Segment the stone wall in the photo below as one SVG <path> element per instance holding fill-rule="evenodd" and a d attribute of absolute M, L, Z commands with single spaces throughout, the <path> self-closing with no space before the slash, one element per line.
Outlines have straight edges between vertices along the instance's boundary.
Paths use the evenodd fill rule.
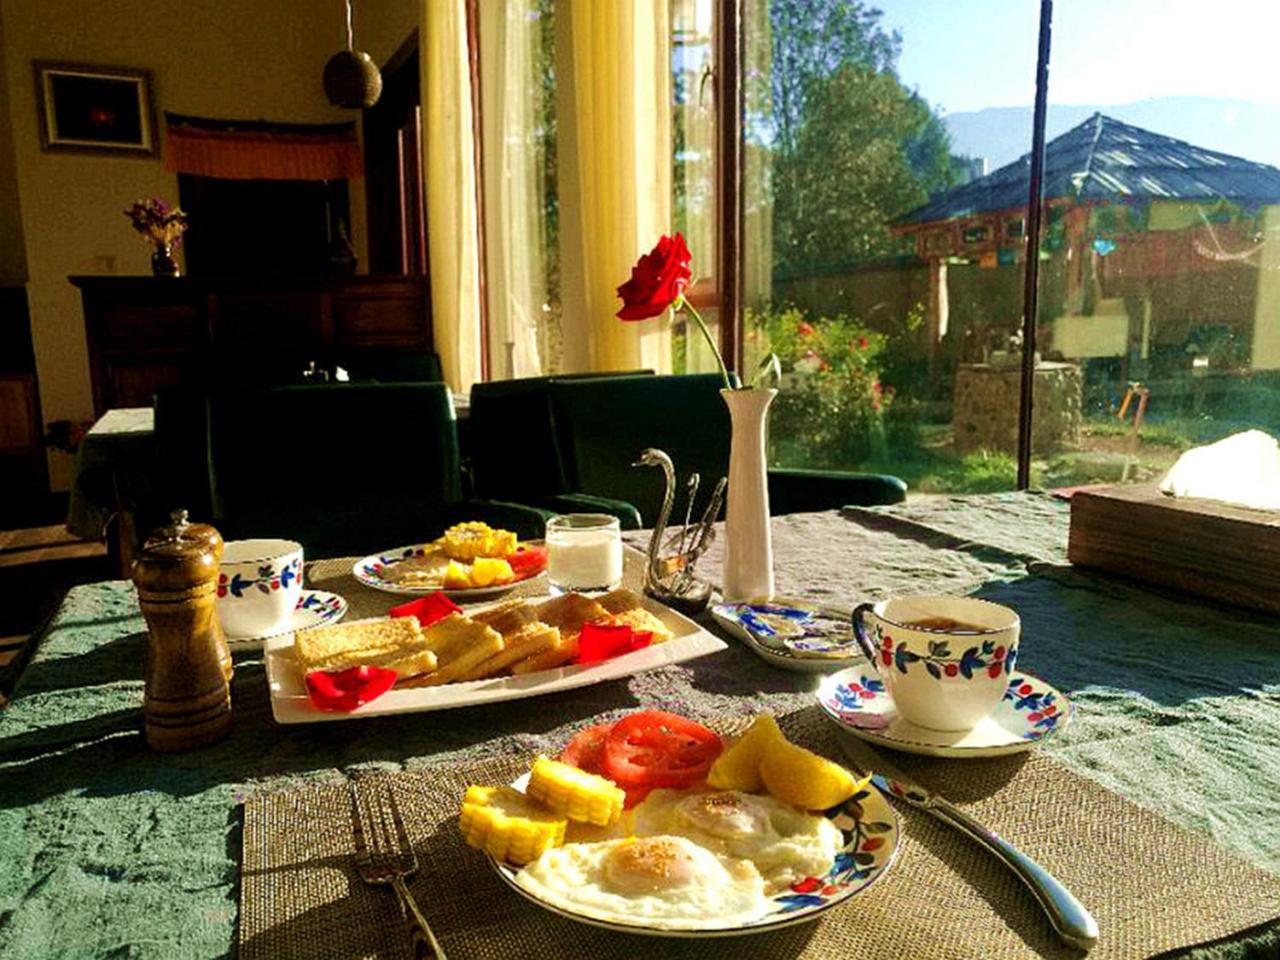
<path fill-rule="evenodd" d="M 955 449 L 962 453 L 983 449 L 1017 454 L 1021 368 L 995 368 L 985 364 L 963 364 L 958 367 L 955 381 L 953 425 Z M 1046 362 L 1036 367 L 1033 397 L 1032 450 L 1036 455 L 1078 448 L 1081 436 L 1083 379 L 1081 368 L 1075 364 Z"/>

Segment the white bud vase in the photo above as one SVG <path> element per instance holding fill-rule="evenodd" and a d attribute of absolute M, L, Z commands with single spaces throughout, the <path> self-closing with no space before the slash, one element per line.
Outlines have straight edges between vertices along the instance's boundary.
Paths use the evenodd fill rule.
<path fill-rule="evenodd" d="M 753 388 L 721 391 L 730 413 L 732 426 L 725 541 L 726 545 L 723 578 L 723 592 L 726 600 L 768 599 L 774 595 L 774 580 L 767 479 L 766 426 L 768 408 L 778 390 Z"/>

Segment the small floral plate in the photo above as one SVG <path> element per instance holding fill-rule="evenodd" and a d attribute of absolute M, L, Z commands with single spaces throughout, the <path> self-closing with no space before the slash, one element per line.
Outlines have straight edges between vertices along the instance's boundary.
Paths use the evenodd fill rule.
<path fill-rule="evenodd" d="M 1068 724 L 1075 710 L 1069 699 L 1046 682 L 1022 670 L 1014 669 L 1003 699 L 993 712 L 969 731 L 947 732 L 920 727 L 899 717 L 882 680 L 864 667 L 853 667 L 831 675 L 822 682 L 817 695 L 823 709 L 842 731 L 878 745 L 910 753 L 959 758 L 980 758 L 1016 753 L 1031 749 Z"/>
<path fill-rule="evenodd" d="M 770 601 L 734 602 L 715 605 L 711 611 L 718 624 L 743 642 L 755 653 L 767 662 L 792 670 L 808 672 L 828 671 L 866 662 L 854 638 L 850 618 L 841 612 L 796 601 L 778 598 Z"/>
<path fill-rule="evenodd" d="M 436 549 L 435 544 L 418 544 L 387 551 L 366 557 L 353 564 L 352 572 L 356 580 L 365 585 L 385 592 L 402 595 L 420 596 L 441 591 L 451 599 L 463 601 L 494 597 L 510 591 L 520 584 L 537 578 L 545 572 L 545 568 L 504 583 L 481 587 L 458 589 L 443 589 L 437 584 L 403 584 L 382 577 L 383 570 L 398 562 L 412 557 L 423 556 Z M 522 541 L 522 543 L 539 543 L 539 541 Z"/>
<path fill-rule="evenodd" d="M 340 621 L 347 614 L 348 602 L 339 595 L 322 591 L 303 589 L 291 618 L 285 624 L 268 633 L 250 637 L 226 637 L 228 647 L 235 651 L 262 648 L 267 638 L 295 632 L 303 629 Z"/>
<path fill-rule="evenodd" d="M 663 937 L 688 938 L 720 937 L 759 933 L 813 920 L 826 911 L 866 890 L 892 867 L 898 854 L 900 827 L 898 817 L 885 794 L 870 784 L 848 800 L 823 814 L 840 829 L 845 844 L 831 868 L 821 876 L 806 877 L 792 884 L 790 889 L 773 895 L 771 912 L 753 921 L 694 929 L 638 917 L 627 923 L 597 917 L 540 899 L 516 882 L 518 868 L 489 856 L 490 864 L 502 879 L 518 893 L 544 909 L 576 921 L 617 931 Z M 529 780 L 527 774 L 515 781 L 514 786 L 522 791 Z"/>

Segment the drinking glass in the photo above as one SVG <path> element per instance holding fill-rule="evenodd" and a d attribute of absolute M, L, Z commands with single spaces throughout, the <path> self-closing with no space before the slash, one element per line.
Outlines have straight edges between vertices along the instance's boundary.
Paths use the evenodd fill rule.
<path fill-rule="evenodd" d="M 552 517 L 546 524 L 546 543 L 548 550 L 548 581 L 553 594 L 572 592 L 602 592 L 618 588 L 624 571 L 619 518 L 603 514 L 568 514 Z"/>

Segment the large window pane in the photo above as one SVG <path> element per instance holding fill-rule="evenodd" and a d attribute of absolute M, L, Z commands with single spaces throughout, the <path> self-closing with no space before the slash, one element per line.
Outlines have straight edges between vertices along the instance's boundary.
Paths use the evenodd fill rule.
<path fill-rule="evenodd" d="M 781 355 L 785 378 L 771 418 L 771 460 L 782 465 L 890 471 L 924 492 L 1011 488 L 1016 477 L 1017 375 L 1009 340 L 1021 323 L 1024 242 L 1020 230 L 1026 190 L 1006 201 L 999 230 L 990 229 L 955 190 L 1027 152 L 1031 139 L 1031 111 L 1009 108 L 1033 102 L 1037 4 L 889 0 L 872 5 L 851 0 L 746 0 L 744 245 L 747 367 L 769 348 Z"/>
<path fill-rule="evenodd" d="M 1225 52 L 1206 47 L 1202 6 L 1185 3 L 1148 5 L 1080 0 L 1055 6 L 1051 68 L 1047 197 L 1051 206 L 1043 239 L 1038 344 L 1044 357 L 1073 365 L 1082 380 L 1084 423 L 1076 450 L 1037 452 L 1040 468 L 1052 483 L 1074 483 L 1157 480 L 1184 449 L 1254 427 L 1280 433 L 1280 94 L 1275 93 L 1273 43 L 1280 16 L 1271 4 L 1223 0 L 1213 5 L 1214 33 L 1232 38 Z M 1051 405 L 1039 405 L 1034 430 L 1043 439 L 1059 430 L 1060 413 Z"/>

